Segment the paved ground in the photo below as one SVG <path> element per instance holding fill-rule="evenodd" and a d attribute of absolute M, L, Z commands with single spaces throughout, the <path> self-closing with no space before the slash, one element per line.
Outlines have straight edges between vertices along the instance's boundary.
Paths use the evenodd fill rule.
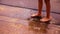
<path fill-rule="evenodd" d="M 34 25 L 34 23 L 31 23 L 31 21 L 20 19 L 8 17 L 2 16 L 0 16 L 0 34 L 40 34 L 40 26 L 41 25 L 37 24 Z M 60 30 L 60 26 L 51 24 L 50 23 L 48 33 L 51 34 L 56 34 L 54 33 L 58 34 L 57 33 L 59 34 Z M 35 29 L 32 29 L 31 25 L 33 25 L 33 27 Z M 34 27 L 34 26 L 38 26 L 39 27 Z M 37 22 L 36 21 L 36 23 L 37 23 Z M 30 25 L 29 26 L 29 24 L 30 24 Z"/>
<path fill-rule="evenodd" d="M 32 29 L 32 26 L 30 30 L 30 27 L 28 19 L 27 21 L 26 19 L 30 17 L 33 13 L 36 13 L 36 11 L 28 9 L 20 8 L 15 7 L 11 7 L 3 5 L 0 5 L 0 34 L 40 34 L 40 30 L 39 32 L 40 27 L 33 27 L 36 29 Z M 55 25 L 51 24 L 49 26 L 48 34 L 59 34 L 60 32 L 60 26 L 59 25 Z M 59 19 L 60 21 L 59 17 L 60 19 L 60 15 L 51 13 L 52 15 L 50 16 L 54 17 L 54 19 L 58 21 Z M 43 16 L 45 14 L 43 11 Z M 38 24 L 37 23 L 37 25 L 38 25 Z"/>
<path fill-rule="evenodd" d="M 21 18 L 25 19 L 30 17 L 33 13 L 36 13 L 36 11 L 29 9 L 22 8 L 12 7 L 4 5 L 0 5 L 0 15 L 11 17 L 18 18 L 22 19 Z M 60 15 L 59 14 L 51 13 L 51 16 L 59 22 L 60 22 Z M 46 12 L 43 12 L 43 16 L 45 13 Z M 27 16 L 26 17 L 26 15 L 27 15 Z"/>
<path fill-rule="evenodd" d="M 38 25 L 37 22 L 32 23 L 32 21 L 21 19 L 13 18 L 4 16 L 0 16 L 0 34 L 41 34 L 40 27 L 39 23 Z M 51 24 L 47 27 L 50 28 L 46 31 L 48 31 L 47 34 L 59 34 L 60 32 L 60 26 Z M 31 26 L 32 24 L 33 26 L 34 27 Z M 37 26 L 37 27 L 36 28 L 36 26 Z"/>

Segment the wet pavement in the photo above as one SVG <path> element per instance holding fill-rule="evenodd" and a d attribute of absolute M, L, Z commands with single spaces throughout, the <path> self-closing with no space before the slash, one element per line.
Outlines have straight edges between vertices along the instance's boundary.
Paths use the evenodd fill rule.
<path fill-rule="evenodd" d="M 47 31 L 47 33 L 46 34 L 53 34 L 56 33 L 56 34 L 60 32 L 60 26 L 57 25 L 54 25 L 54 24 L 50 24 L 48 26 L 45 26 L 46 24 L 45 25 L 43 23 L 40 23 L 39 21 L 25 20 L 24 19 L 17 19 L 17 18 L 5 17 L 5 16 L 0 16 L 0 34 L 42 34 L 41 32 L 46 32 Z M 46 27 L 48 27 L 47 29 Z M 46 30 L 45 30 L 46 29 Z M 44 34 L 44 33 L 43 33 Z"/>
<path fill-rule="evenodd" d="M 48 24 L 40 23 L 39 21 L 33 21 L 33 20 L 24 20 L 24 19 L 11 18 L 12 17 L 0 16 L 0 34 L 42 34 L 42 32 L 45 32 L 45 33 L 43 33 L 44 34 L 46 33 L 46 34 L 55 34 L 56 33 L 57 34 L 58 33 L 59 34 L 60 33 L 60 26 L 57 25 L 54 25 L 54 24 L 49 24 L 48 26 L 46 26 Z M 49 27 L 47 28 L 47 27 Z M 46 32 L 47 32 L 47 33 Z"/>
<path fill-rule="evenodd" d="M 43 24 L 42 25 L 40 25 L 40 22 L 31 21 L 28 18 L 30 18 L 33 13 L 36 13 L 36 11 L 33 10 L 30 10 L 30 9 L 25 9 L 25 8 L 10 7 L 10 6 L 0 5 L 0 34 L 42 34 L 41 32 L 43 31 L 44 27 Z M 50 24 L 47 26 L 48 28 L 47 28 L 47 33 L 46 34 L 59 34 L 60 33 L 60 26 L 59 25 L 55 25 L 55 24 Z M 59 21 L 58 20 L 54 18 L 53 23 L 55 23 L 55 22 L 57 23 L 56 21 Z M 60 16 L 56 14 L 52 14 L 51 16 L 53 16 L 54 17 L 54 15 Z M 45 15 L 45 13 L 43 12 L 43 15 Z M 46 30 L 44 30 L 44 32 L 46 32 Z M 42 33 L 45 34 L 45 33 Z M 42 27 L 42 29 L 41 28 Z M 28 20 L 27 19 L 28 19 Z M 56 21 L 55 21 L 56 20 Z M 42 31 L 41 30 L 42 30 Z"/>

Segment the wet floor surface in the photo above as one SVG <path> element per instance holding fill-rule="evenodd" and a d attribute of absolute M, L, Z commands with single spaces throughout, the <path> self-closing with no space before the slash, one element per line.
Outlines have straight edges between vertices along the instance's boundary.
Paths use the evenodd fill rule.
<path fill-rule="evenodd" d="M 11 7 L 2 5 L 0 5 L 0 34 L 42 34 L 41 32 L 46 32 L 46 30 L 47 30 L 47 33 L 46 34 L 59 34 L 60 32 L 60 26 L 59 25 L 51 24 L 50 23 L 47 27 L 49 28 L 45 28 L 47 29 L 45 30 L 44 31 L 45 25 L 46 24 L 42 24 L 41 26 L 40 22 L 36 21 L 38 22 L 34 21 L 32 21 L 26 18 L 30 18 L 32 14 L 33 13 L 37 13 L 35 12 L 37 11 L 33 12 L 33 10 L 20 8 L 15 7 Z M 51 22 L 55 23 L 55 19 Z M 42 30 L 41 28 L 42 26 Z M 44 26 L 43 27 L 43 25 L 44 25 Z M 46 33 L 43 33 L 44 34 Z"/>
<path fill-rule="evenodd" d="M 46 34 L 53 34 L 56 33 L 56 34 L 60 32 L 60 26 L 54 25 L 53 24 L 50 24 L 48 26 L 45 26 L 46 24 L 43 24 L 39 22 L 33 21 L 32 20 L 22 20 L 22 19 L 10 18 L 9 20 L 8 18 L 5 18 L 5 16 L 2 17 L 0 16 L 0 34 L 41 34 L 41 32 L 46 32 L 47 31 L 47 33 Z M 48 27 L 48 28 L 45 28 L 45 27 Z M 44 30 L 44 28 L 47 30 Z M 41 29 L 41 28 L 43 28 Z M 4 18 L 5 18 L 5 19 Z M 57 32 L 56 32 L 57 31 Z M 44 33 L 45 34 L 45 33 Z"/>

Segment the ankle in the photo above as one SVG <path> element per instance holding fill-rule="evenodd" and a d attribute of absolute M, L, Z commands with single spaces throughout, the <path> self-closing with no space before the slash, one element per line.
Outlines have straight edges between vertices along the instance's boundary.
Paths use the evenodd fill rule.
<path fill-rule="evenodd" d="M 46 19 L 51 19 L 53 17 L 49 16 L 51 17 L 46 17 Z"/>
<path fill-rule="evenodd" d="M 39 16 L 41 16 L 41 14 L 36 14 Z"/>

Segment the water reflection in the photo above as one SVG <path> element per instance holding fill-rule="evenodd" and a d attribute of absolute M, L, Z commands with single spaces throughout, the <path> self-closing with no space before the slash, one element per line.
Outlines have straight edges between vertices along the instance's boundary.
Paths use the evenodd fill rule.
<path fill-rule="evenodd" d="M 38 19 L 24 20 L 22 19 L 15 20 L 15 18 L 10 18 L 9 20 L 6 18 L 5 17 L 0 17 L 0 34 L 47 34 L 48 33 L 48 34 L 50 33 L 51 34 L 57 31 L 59 34 L 60 30 L 59 30 L 59 32 L 58 31 L 57 29 L 54 28 L 58 28 L 58 26 L 53 26 L 53 25 L 49 26 L 50 27 L 50 29 L 47 28 L 48 26 L 46 23 L 42 23 L 42 22 L 40 22 Z M 13 19 L 15 20 L 14 22 L 13 21 L 11 21 Z M 51 30 L 48 32 L 48 30 Z M 5 18 L 4 20 L 3 18 Z M 52 31 L 51 33 L 50 31 Z M 3 19 L 3 20 L 2 19 Z M 52 27 L 53 27 L 53 28 Z M 60 29 L 60 28 L 59 28 Z M 3 33 L 2 33 L 3 32 Z"/>
<path fill-rule="evenodd" d="M 29 30 L 34 31 L 36 33 L 41 34 L 45 33 L 43 34 L 47 34 L 48 24 L 47 23 L 51 22 L 49 21 L 45 23 L 42 22 L 37 19 L 31 19 L 29 22 Z"/>

